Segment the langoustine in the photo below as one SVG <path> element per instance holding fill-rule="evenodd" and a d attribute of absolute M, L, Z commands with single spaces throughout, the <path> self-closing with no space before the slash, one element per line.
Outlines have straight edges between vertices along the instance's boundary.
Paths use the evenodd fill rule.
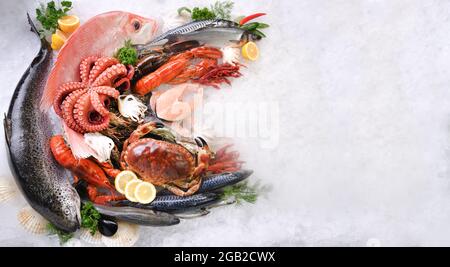
<path fill-rule="evenodd" d="M 174 83 L 181 83 L 193 78 L 198 78 L 205 74 L 209 69 L 211 67 L 217 65 L 217 59 L 222 58 L 222 52 L 217 48 L 201 46 L 203 47 L 197 47 L 176 55 L 170 58 L 169 61 L 160 67 L 155 71 L 145 76 L 136 83 L 135 92 L 140 95 L 145 95 L 147 94 L 162 84 L 174 81 Z M 194 66 L 190 66 L 193 59 L 201 59 Z"/>

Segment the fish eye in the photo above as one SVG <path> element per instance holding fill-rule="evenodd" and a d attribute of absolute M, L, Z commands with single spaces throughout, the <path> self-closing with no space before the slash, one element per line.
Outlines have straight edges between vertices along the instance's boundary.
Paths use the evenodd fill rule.
<path fill-rule="evenodd" d="M 135 20 L 132 24 L 135 30 L 138 31 L 141 27 L 141 23 L 139 21 Z"/>

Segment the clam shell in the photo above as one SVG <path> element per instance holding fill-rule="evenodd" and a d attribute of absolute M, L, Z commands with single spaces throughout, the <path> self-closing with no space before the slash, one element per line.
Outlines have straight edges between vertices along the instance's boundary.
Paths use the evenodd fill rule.
<path fill-rule="evenodd" d="M 48 221 L 46 220 L 39 214 L 30 207 L 23 207 L 19 212 L 17 216 L 20 224 L 22 225 L 25 230 L 31 233 L 36 234 L 43 234 L 47 232 L 47 227 Z"/>
<path fill-rule="evenodd" d="M 17 192 L 16 186 L 11 182 L 7 181 L 0 181 L 0 203 L 6 202 L 16 196 Z"/>
<path fill-rule="evenodd" d="M 115 235 L 114 235 L 110 237 L 102 236 L 102 240 L 105 245 L 109 247 L 130 247 L 134 245 L 137 241 L 139 238 L 139 229 L 138 225 L 128 223 L 124 222 L 118 222 L 118 229 Z"/>
<path fill-rule="evenodd" d="M 90 244 L 97 245 L 102 244 L 102 236 L 97 230 L 96 233 L 93 235 L 91 235 L 90 231 L 86 229 L 81 229 L 80 232 L 80 239 L 85 242 Z"/>

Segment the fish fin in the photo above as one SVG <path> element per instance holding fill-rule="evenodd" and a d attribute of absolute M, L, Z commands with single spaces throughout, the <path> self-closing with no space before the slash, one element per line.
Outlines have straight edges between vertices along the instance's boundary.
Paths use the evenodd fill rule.
<path fill-rule="evenodd" d="M 4 123 L 5 139 L 7 143 L 8 147 L 10 147 L 11 141 L 11 120 L 7 118 L 6 112 L 4 115 Z"/>
<path fill-rule="evenodd" d="M 41 40 L 40 36 L 41 37 L 39 32 L 33 22 L 28 12 L 27 13 L 27 18 L 29 25 L 30 23 L 31 28 L 30 30 L 39 36 L 39 37 Z"/>
<path fill-rule="evenodd" d="M 50 45 L 41 34 L 35 25 L 30 16 L 28 12 L 27 13 L 27 19 L 30 26 L 31 27 L 30 30 L 31 31 L 36 34 L 36 36 L 40 39 L 42 47 Z"/>

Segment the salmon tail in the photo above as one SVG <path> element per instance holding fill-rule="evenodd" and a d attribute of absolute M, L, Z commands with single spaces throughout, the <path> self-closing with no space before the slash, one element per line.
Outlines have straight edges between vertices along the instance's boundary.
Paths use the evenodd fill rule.
<path fill-rule="evenodd" d="M 63 123 L 64 131 L 67 139 L 67 143 L 68 143 L 71 149 L 73 154 L 77 159 L 82 158 L 87 158 L 93 155 L 94 155 L 95 151 L 92 150 L 87 144 L 84 139 L 83 135 L 73 130 L 69 127 L 67 125 L 64 121 Z"/>
<path fill-rule="evenodd" d="M 47 89 L 55 87 L 49 86 L 49 82 L 47 82 L 42 99 L 41 98 L 40 110 L 45 112 L 49 110 L 52 105 L 52 99 L 53 101 L 55 94 L 56 96 L 56 88 L 53 90 L 49 90 Z M 51 50 L 50 45 L 46 40 L 41 34 L 33 22 L 28 12 L 27 13 L 27 20 L 31 27 L 31 31 L 37 35 L 41 42 L 41 50 L 45 49 L 50 50 Z M 53 69 L 50 75 L 50 81 L 53 80 L 51 77 L 54 76 L 54 72 Z"/>
<path fill-rule="evenodd" d="M 39 38 L 40 39 L 45 41 L 44 37 L 43 39 L 42 37 L 37 29 L 30 16 L 28 12 L 27 13 L 27 17 L 28 23 L 29 23 L 31 27 L 31 31 L 35 33 Z"/>

